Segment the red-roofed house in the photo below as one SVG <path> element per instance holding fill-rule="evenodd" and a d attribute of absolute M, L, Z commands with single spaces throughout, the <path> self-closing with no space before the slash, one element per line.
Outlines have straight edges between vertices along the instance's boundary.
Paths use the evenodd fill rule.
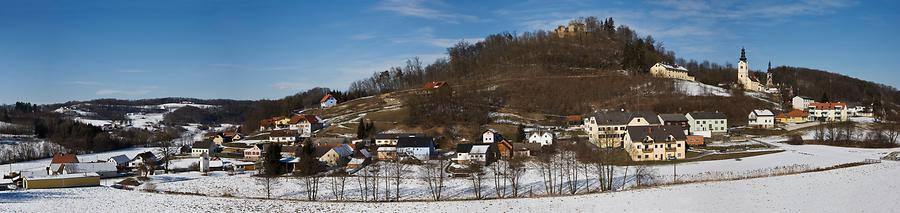
<path fill-rule="evenodd" d="M 806 112 L 802 110 L 796 109 L 793 110 L 787 113 L 783 113 L 776 115 L 776 120 L 780 123 L 801 123 L 806 122 L 809 117 L 809 113 Z"/>
<path fill-rule="evenodd" d="M 808 109 L 810 120 L 824 121 L 829 122 L 838 122 L 847 121 L 849 116 L 847 110 L 847 104 L 842 102 L 828 102 L 826 103 L 813 103 L 809 104 Z"/>
<path fill-rule="evenodd" d="M 300 137 L 311 137 L 312 132 L 321 128 L 322 126 L 321 119 L 313 115 L 300 114 L 292 116 L 290 120 L 288 129 L 293 130 L 297 130 Z"/>
<path fill-rule="evenodd" d="M 53 157 L 51 161 L 51 164 L 55 164 L 72 163 L 79 163 L 79 161 L 75 153 L 70 154 L 58 153 L 53 156 Z"/>
<path fill-rule="evenodd" d="M 330 94 L 326 94 L 320 101 L 321 108 L 328 108 L 333 106 L 337 104 L 337 100 Z"/>

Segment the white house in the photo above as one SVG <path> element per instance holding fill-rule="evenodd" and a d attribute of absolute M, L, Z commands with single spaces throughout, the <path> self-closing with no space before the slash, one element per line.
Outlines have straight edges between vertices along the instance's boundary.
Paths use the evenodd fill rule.
<path fill-rule="evenodd" d="M 848 121 L 849 114 L 847 110 L 847 104 L 842 102 L 829 102 L 827 103 L 812 103 L 808 106 L 807 111 L 809 112 L 810 120 L 829 122 L 837 122 Z"/>
<path fill-rule="evenodd" d="M 702 135 L 706 137 L 710 137 L 714 134 L 722 134 L 727 133 L 727 118 L 725 114 L 718 112 L 692 112 L 685 115 L 688 119 L 689 129 L 689 135 Z"/>
<path fill-rule="evenodd" d="M 337 100 L 330 94 L 326 94 L 320 101 L 320 104 L 321 108 L 328 108 L 336 105 L 337 104 Z"/>
<path fill-rule="evenodd" d="M 157 159 L 155 155 L 152 152 L 148 151 L 147 152 L 141 153 L 137 155 L 132 159 L 129 162 L 128 167 L 133 168 L 137 168 L 142 166 L 146 163 L 152 164 L 156 164 Z"/>
<path fill-rule="evenodd" d="M 203 153 L 212 154 L 213 154 L 215 150 L 219 146 L 211 141 L 198 141 L 194 143 L 193 143 L 191 147 L 191 155 L 197 157 L 202 156 Z"/>
<path fill-rule="evenodd" d="M 466 164 L 467 163 L 479 163 L 483 165 L 487 165 L 495 161 L 500 158 L 500 155 L 495 144 L 480 143 L 482 144 L 457 144 L 456 156 L 452 160 L 458 163 Z"/>
<path fill-rule="evenodd" d="M 353 148 L 346 144 L 341 145 L 330 149 L 321 156 L 319 157 L 319 161 L 324 163 L 329 166 L 341 166 L 345 164 L 350 161 L 352 156 L 354 152 Z"/>
<path fill-rule="evenodd" d="M 413 158 L 417 160 L 429 160 L 431 156 L 435 150 L 435 146 L 434 139 L 430 137 L 405 137 L 399 139 L 397 145 L 397 154 L 401 159 L 408 158 Z"/>
<path fill-rule="evenodd" d="M 763 128 L 774 128 L 774 124 L 775 116 L 770 110 L 765 109 L 761 110 L 753 110 L 748 116 L 748 124 L 750 127 Z"/>
<path fill-rule="evenodd" d="M 312 115 L 305 115 L 302 114 L 298 115 L 293 115 L 288 122 L 288 129 L 296 131 L 299 133 L 299 137 L 307 138 L 312 136 L 313 131 L 320 129 L 323 125 L 320 118 L 316 116 Z"/>
<path fill-rule="evenodd" d="M 270 133 L 269 137 L 269 141 L 272 142 L 291 143 L 299 141 L 299 133 L 294 130 L 284 129 L 282 130 L 275 130 L 271 132 Z"/>
<path fill-rule="evenodd" d="M 482 137 L 482 142 L 485 143 L 494 143 L 503 140 L 503 136 L 495 131 L 493 130 L 487 130 L 483 132 Z"/>
<path fill-rule="evenodd" d="M 374 137 L 374 141 L 377 146 L 396 146 L 400 138 L 417 137 L 425 137 L 427 136 L 421 134 L 399 133 L 385 133 L 381 134 L 376 134 Z"/>
<path fill-rule="evenodd" d="M 792 98 L 792 105 L 793 109 L 806 110 L 810 104 L 814 102 L 814 100 L 810 98 L 802 96 L 796 96 Z"/>
<path fill-rule="evenodd" d="M 554 136 L 552 132 L 546 131 L 537 131 L 532 133 L 531 133 L 529 137 L 528 138 L 528 142 L 531 143 L 538 143 L 542 145 L 540 146 L 546 146 L 551 145 L 553 144 Z"/>

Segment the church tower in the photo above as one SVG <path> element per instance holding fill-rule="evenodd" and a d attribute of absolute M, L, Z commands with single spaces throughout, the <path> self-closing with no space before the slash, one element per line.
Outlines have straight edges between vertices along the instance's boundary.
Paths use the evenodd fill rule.
<path fill-rule="evenodd" d="M 749 69 L 746 56 L 745 54 L 745 50 L 742 46 L 741 53 L 741 55 L 739 59 L 738 68 L 737 78 L 737 83 L 740 84 L 743 89 L 748 89 L 752 86 L 751 85 L 749 77 Z"/>
<path fill-rule="evenodd" d="M 771 66 L 771 61 L 768 62 L 768 67 L 767 71 L 766 80 L 767 80 L 766 85 L 767 88 L 773 88 L 775 87 L 773 79 L 773 74 Z"/>

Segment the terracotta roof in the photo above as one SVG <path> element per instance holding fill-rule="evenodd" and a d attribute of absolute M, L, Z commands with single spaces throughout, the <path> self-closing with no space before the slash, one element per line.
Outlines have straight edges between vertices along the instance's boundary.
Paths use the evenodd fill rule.
<path fill-rule="evenodd" d="M 566 121 L 573 122 L 578 122 L 582 121 L 582 116 L 580 115 L 568 115 L 570 116 L 566 116 Z"/>
<path fill-rule="evenodd" d="M 334 97 L 330 94 L 326 94 L 325 97 L 324 95 L 320 101 L 320 103 L 326 102 L 329 98 L 330 99 Z"/>
<path fill-rule="evenodd" d="M 79 161 L 75 153 L 70 154 L 58 153 L 53 156 L 53 157 L 51 161 L 51 164 L 70 163 L 78 163 Z"/>
<path fill-rule="evenodd" d="M 292 116 L 289 122 L 291 124 L 296 124 L 301 122 L 305 120 L 309 122 L 310 123 L 318 123 L 319 121 L 318 117 L 311 115 L 299 114 L 301 115 L 296 115 Z"/>
<path fill-rule="evenodd" d="M 782 113 L 776 116 L 776 118 L 786 118 L 805 117 L 803 118 L 808 117 L 808 113 L 802 110 L 796 109 L 793 110 L 787 113 Z"/>
<path fill-rule="evenodd" d="M 815 103 L 810 103 L 809 107 L 813 107 L 818 110 L 829 110 L 833 109 L 838 106 L 840 106 L 846 109 L 847 108 L 847 104 L 842 102 L 831 102 L 823 103 L 813 102 Z"/>
<path fill-rule="evenodd" d="M 447 82 L 445 81 L 432 81 L 423 85 L 423 89 L 438 89 L 447 85 Z"/>

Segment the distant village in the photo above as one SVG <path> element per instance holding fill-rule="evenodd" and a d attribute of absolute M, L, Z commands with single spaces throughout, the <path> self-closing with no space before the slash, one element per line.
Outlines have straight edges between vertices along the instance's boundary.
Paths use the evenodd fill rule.
<path fill-rule="evenodd" d="M 135 176 L 150 176 L 167 172 L 198 171 L 202 173 L 213 171 L 226 171 L 235 173 L 258 172 L 270 167 L 264 164 L 277 161 L 280 173 L 285 174 L 299 171 L 303 156 L 312 156 L 325 171 L 339 171 L 353 174 L 376 162 L 419 163 L 435 160 L 445 160 L 453 164 L 445 169 L 450 176 L 466 176 L 473 171 L 464 169 L 471 166 L 485 167 L 501 160 L 526 159 L 540 156 L 547 148 L 559 143 L 575 143 L 578 138 L 586 139 L 592 148 L 623 150 L 633 162 L 654 161 L 674 161 L 688 159 L 687 149 L 703 147 L 710 141 L 739 140 L 740 135 L 733 132 L 734 128 L 764 130 L 802 128 L 822 123 L 848 121 L 852 117 L 873 117 L 872 107 L 866 106 L 852 106 L 844 102 L 817 102 L 808 97 L 796 96 L 791 99 L 793 110 L 777 113 L 766 108 L 745 112 L 749 122 L 745 125 L 731 125 L 726 114 L 714 111 L 659 114 L 652 112 L 635 112 L 616 109 L 566 117 L 567 126 L 549 127 L 530 127 L 523 130 L 524 136 L 514 141 L 493 129 L 483 129 L 477 137 L 453 141 L 455 149 L 439 149 L 439 138 L 419 132 L 382 132 L 362 137 L 318 137 L 317 132 L 331 125 L 327 118 L 301 113 L 259 120 L 259 130 L 250 135 L 241 134 L 235 129 L 210 132 L 201 140 L 175 150 L 170 154 L 148 151 L 132 156 L 121 155 L 93 161 L 85 161 L 74 154 L 57 153 L 43 169 L 11 172 L 3 177 L 12 185 L 28 189 L 75 187 L 100 185 L 101 179 Z M 773 84 L 770 71 L 768 82 L 762 83 L 750 75 L 746 56 L 742 48 L 738 65 L 737 86 L 743 90 L 764 93 L 779 93 L 778 85 Z M 677 65 L 658 63 L 648 71 L 655 77 L 694 81 L 686 69 Z M 320 99 L 320 107 L 325 109 L 337 106 L 339 101 L 330 95 L 326 95 Z M 430 82 L 421 87 L 424 92 L 448 87 L 448 82 Z M 189 164 L 187 168 L 169 169 L 169 163 Z M 300 154 L 306 145 L 312 151 L 311 155 Z M 564 31 L 576 29 L 559 28 Z"/>

